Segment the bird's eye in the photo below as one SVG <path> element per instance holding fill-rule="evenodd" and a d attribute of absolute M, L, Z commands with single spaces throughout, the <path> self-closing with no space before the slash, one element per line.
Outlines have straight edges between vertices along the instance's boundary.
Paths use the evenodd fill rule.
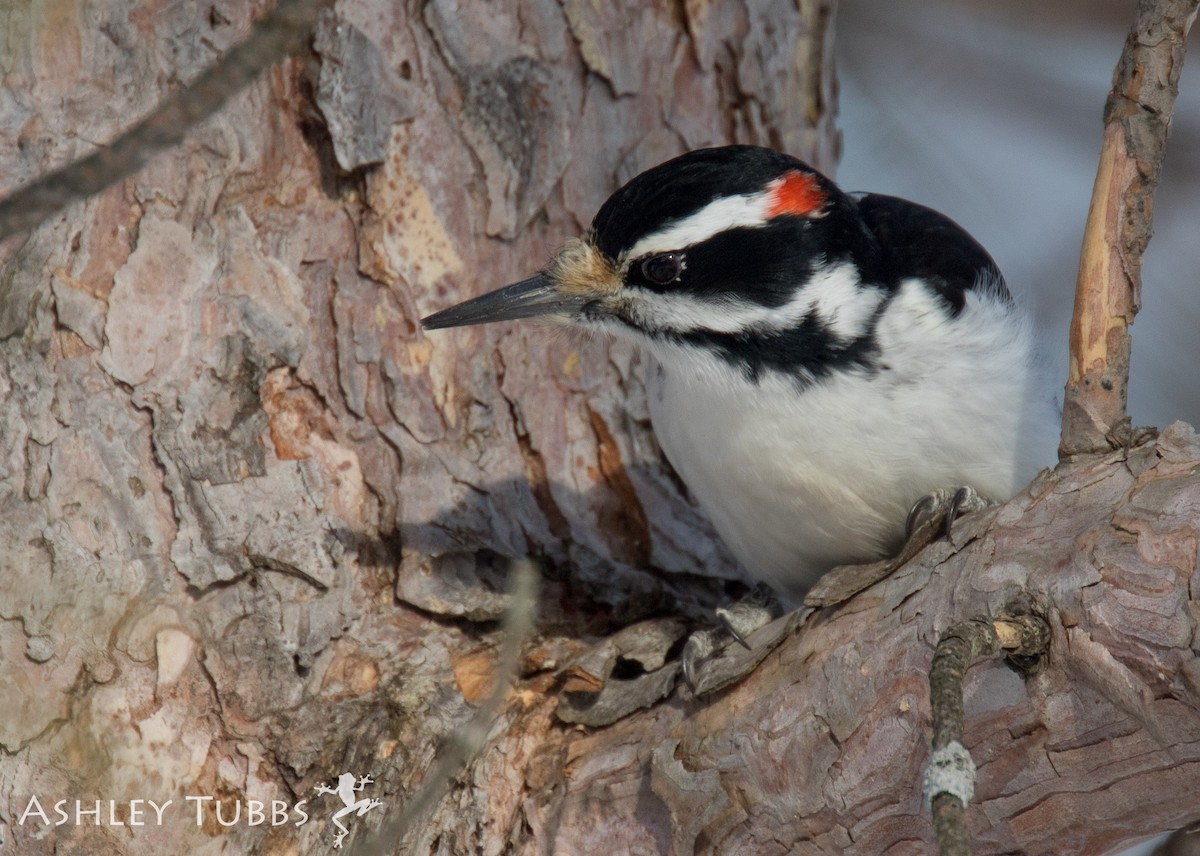
<path fill-rule="evenodd" d="M 678 280 L 686 266 L 683 254 L 676 252 L 669 252 L 651 256 L 643 261 L 641 265 L 641 272 L 649 282 L 658 285 L 666 285 Z"/>

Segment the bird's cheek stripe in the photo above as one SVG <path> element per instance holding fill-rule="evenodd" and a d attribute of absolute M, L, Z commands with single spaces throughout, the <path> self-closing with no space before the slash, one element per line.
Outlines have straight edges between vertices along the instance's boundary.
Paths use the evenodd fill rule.
<path fill-rule="evenodd" d="M 826 202 L 826 197 L 817 180 L 813 175 L 793 170 L 771 182 L 767 189 L 769 194 L 767 212 L 769 218 L 785 215 L 806 216 L 819 216 Z"/>

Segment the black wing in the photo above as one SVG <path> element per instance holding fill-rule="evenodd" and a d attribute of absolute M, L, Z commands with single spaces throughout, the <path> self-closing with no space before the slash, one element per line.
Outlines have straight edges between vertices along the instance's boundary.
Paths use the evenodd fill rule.
<path fill-rule="evenodd" d="M 878 194 L 856 194 L 855 198 L 864 222 L 877 239 L 882 251 L 880 275 L 893 287 L 905 278 L 917 277 L 927 282 L 944 301 L 951 315 L 956 315 L 964 308 L 967 291 L 976 291 L 1007 301 L 1011 298 L 998 267 L 984 248 L 953 220 L 932 209 L 900 198 Z"/>

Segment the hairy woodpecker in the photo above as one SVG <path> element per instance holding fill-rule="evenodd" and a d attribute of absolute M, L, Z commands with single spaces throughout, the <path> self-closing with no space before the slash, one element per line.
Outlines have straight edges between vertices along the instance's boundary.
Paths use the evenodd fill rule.
<path fill-rule="evenodd" d="M 831 181 L 796 158 L 756 146 L 731 146 L 693 151 L 644 172 L 616 191 L 601 207 L 589 231 L 563 248 L 540 274 L 423 319 L 426 330 L 546 315 L 633 341 L 652 357 L 648 380 L 652 426 L 667 457 L 747 571 L 786 594 L 800 595 L 833 566 L 893 555 L 904 539 L 906 513 L 923 497 L 940 488 L 966 486 L 995 501 L 1008 499 L 1054 457 L 1058 431 L 1057 409 L 1035 366 L 1031 331 L 989 254 L 957 224 L 936 211 L 892 196 L 844 193 Z"/>

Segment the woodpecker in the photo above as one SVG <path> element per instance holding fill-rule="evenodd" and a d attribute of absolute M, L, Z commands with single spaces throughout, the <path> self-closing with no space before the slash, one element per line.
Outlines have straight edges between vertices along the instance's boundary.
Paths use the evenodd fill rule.
<path fill-rule="evenodd" d="M 647 385 L 653 429 L 664 453 L 746 571 L 786 596 L 798 597 L 832 566 L 886 558 L 902 547 L 907 513 L 923 498 L 947 487 L 968 487 L 990 500 L 1008 500 L 1056 455 L 1058 415 L 1035 359 L 1031 327 L 1011 296 L 995 263 L 981 245 L 948 217 L 915 203 L 882 194 L 848 194 L 801 160 L 754 145 L 693 150 L 636 176 L 604 202 L 587 233 L 565 245 L 539 274 L 424 318 L 426 330 L 542 316 L 631 341 L 650 356 Z"/>

